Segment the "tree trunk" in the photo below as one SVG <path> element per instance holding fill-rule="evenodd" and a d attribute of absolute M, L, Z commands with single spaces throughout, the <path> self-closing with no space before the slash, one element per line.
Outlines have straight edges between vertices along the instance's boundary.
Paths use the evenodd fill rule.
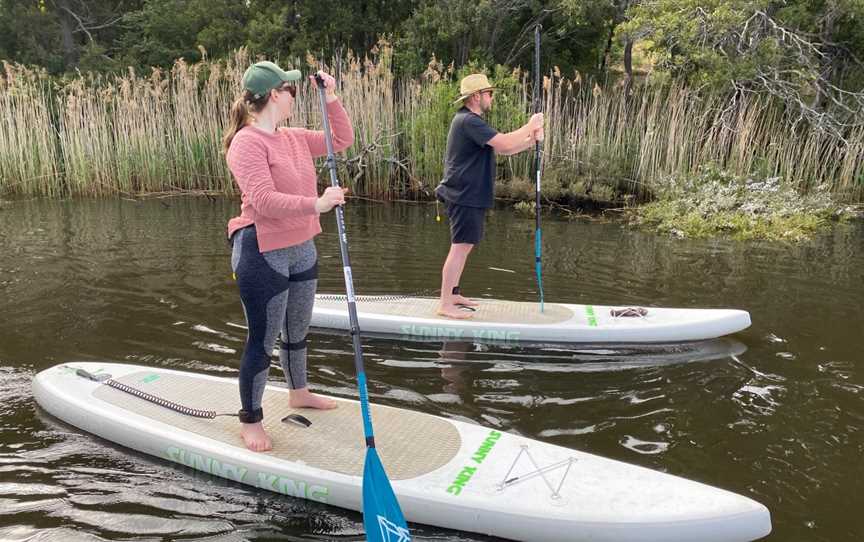
<path fill-rule="evenodd" d="M 821 40 L 823 44 L 831 44 L 834 31 L 834 25 L 838 15 L 836 7 L 832 4 L 827 14 L 826 14 L 821 32 Z M 835 69 L 834 62 L 834 51 L 829 50 L 820 62 L 820 68 L 819 79 L 831 82 L 832 76 Z M 810 106 L 815 110 L 820 111 L 824 109 L 826 105 L 826 98 L 823 93 L 821 87 L 817 84 L 815 90 L 815 95 Z"/>
<path fill-rule="evenodd" d="M 79 48 L 74 39 L 73 31 L 78 25 L 69 12 L 70 8 L 68 4 L 68 0 L 57 0 L 56 5 L 58 9 L 58 14 L 61 30 L 61 40 L 63 51 L 63 66 L 66 71 L 77 65 L 79 57 Z"/>
<path fill-rule="evenodd" d="M 603 75 L 605 71 L 608 57 L 610 55 L 613 42 L 613 38 L 615 29 L 617 23 L 613 22 L 609 29 L 608 37 L 604 51 L 601 56 L 598 68 L 599 73 Z"/>
<path fill-rule="evenodd" d="M 630 96 L 633 81 L 632 60 L 632 55 L 633 41 L 627 37 L 624 44 L 624 53 L 623 62 L 626 76 L 624 84 L 625 96 Z"/>

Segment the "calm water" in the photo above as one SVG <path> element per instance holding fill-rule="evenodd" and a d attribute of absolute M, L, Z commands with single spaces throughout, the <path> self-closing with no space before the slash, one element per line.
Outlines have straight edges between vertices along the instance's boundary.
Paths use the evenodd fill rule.
<path fill-rule="evenodd" d="M 754 497 L 771 509 L 775 529 L 768 541 L 858 541 L 864 538 L 864 370 L 862 305 L 864 301 L 864 226 L 844 226 L 811 243 L 795 246 L 717 241 L 680 241 L 631 231 L 613 223 L 548 221 L 544 224 L 546 300 L 608 304 L 741 308 L 750 311 L 754 325 L 725 343 L 644 351 L 563 347 L 551 349 L 473 344 L 363 339 L 373 401 L 482 424 L 687 477 Z M 31 397 L 30 382 L 36 372 L 68 360 L 110 360 L 235 376 L 244 338 L 242 308 L 230 277 L 229 254 L 221 232 L 237 203 L 228 200 L 176 199 L 138 203 L 125 201 L 17 202 L 0 209 L 0 540 L 362 540 L 361 514 L 254 490 L 118 447 L 62 424 L 39 409 Z M 425 205 L 367 205 L 351 202 L 347 215 L 357 293 L 422 292 L 437 288 L 448 237 L 446 225 L 434 222 L 434 207 Z M 534 301 L 533 221 L 501 208 L 489 217 L 487 241 L 473 254 L 462 286 L 469 295 Z M 350 340 L 341 335 L 316 333 L 311 336 L 310 381 L 321 392 L 353 397 L 354 375 Z M 318 245 L 321 256 L 320 291 L 342 291 L 343 284 L 333 216 L 326 216 Z M 480 536 L 418 526 L 416 540 L 491 540 Z"/>

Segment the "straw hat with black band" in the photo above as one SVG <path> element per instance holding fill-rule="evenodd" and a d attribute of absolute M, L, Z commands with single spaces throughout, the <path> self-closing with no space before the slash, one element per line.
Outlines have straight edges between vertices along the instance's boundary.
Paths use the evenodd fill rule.
<path fill-rule="evenodd" d="M 453 103 L 459 103 L 476 93 L 488 90 L 495 90 L 495 89 L 484 74 L 470 74 L 462 79 L 460 83 L 460 96 Z"/>

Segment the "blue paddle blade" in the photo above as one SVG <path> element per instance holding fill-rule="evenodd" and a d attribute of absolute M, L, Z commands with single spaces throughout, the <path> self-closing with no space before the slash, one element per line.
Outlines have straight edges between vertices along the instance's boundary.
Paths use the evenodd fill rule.
<path fill-rule="evenodd" d="M 411 540 L 410 533 L 394 492 L 375 448 L 367 448 L 367 454 L 365 460 L 363 482 L 363 512 L 367 541 L 372 542 L 407 542 Z"/>

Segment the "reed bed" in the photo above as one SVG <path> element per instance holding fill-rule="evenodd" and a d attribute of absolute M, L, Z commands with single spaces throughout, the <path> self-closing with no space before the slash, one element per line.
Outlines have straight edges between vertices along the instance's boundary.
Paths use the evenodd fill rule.
<path fill-rule="evenodd" d="M 227 60 L 188 64 L 179 60 L 170 70 L 103 76 L 82 75 L 64 80 L 50 79 L 44 71 L 4 63 L 0 87 L 0 194 L 57 197 L 197 191 L 230 194 L 236 192 L 219 145 L 230 104 L 238 97 L 241 74 L 254 59 L 243 49 Z M 600 85 L 551 70 L 544 78 L 542 100 L 547 121 L 544 148 L 543 194 L 550 199 L 580 198 L 618 200 L 630 196 L 648 200 L 666 185 L 692 179 L 706 163 L 739 176 L 778 177 L 804 192 L 825 186 L 846 202 L 864 199 L 864 129 L 858 127 L 841 138 L 791 122 L 784 106 L 759 95 L 698 94 L 683 86 L 636 85 L 629 95 L 617 84 Z M 341 179 L 358 195 L 380 198 L 428 197 L 442 175 L 444 149 L 461 73 L 433 61 L 425 74 L 416 80 L 396 80 L 392 72 L 392 48 L 384 41 L 362 58 L 349 53 L 329 60 L 328 69 L 339 74 L 340 95 L 355 125 L 355 145 L 340 157 Z M 529 73 L 499 67 L 491 76 L 500 89 L 489 121 L 502 132 L 519 126 L 532 111 L 532 84 Z M 533 152 L 499 159 L 500 187 L 504 194 L 532 198 Z M 307 82 L 301 85 L 291 126 L 320 127 L 317 90 Z M 310 56 L 304 60 L 286 58 L 284 65 L 314 71 L 322 62 Z"/>
<path fill-rule="evenodd" d="M 49 78 L 44 71 L 22 69 L 3 61 L 4 76 L 0 78 L 0 153 L 0 193 L 11 193 L 34 194 L 55 197 L 62 193 L 60 155 L 52 118 L 54 111 Z"/>

